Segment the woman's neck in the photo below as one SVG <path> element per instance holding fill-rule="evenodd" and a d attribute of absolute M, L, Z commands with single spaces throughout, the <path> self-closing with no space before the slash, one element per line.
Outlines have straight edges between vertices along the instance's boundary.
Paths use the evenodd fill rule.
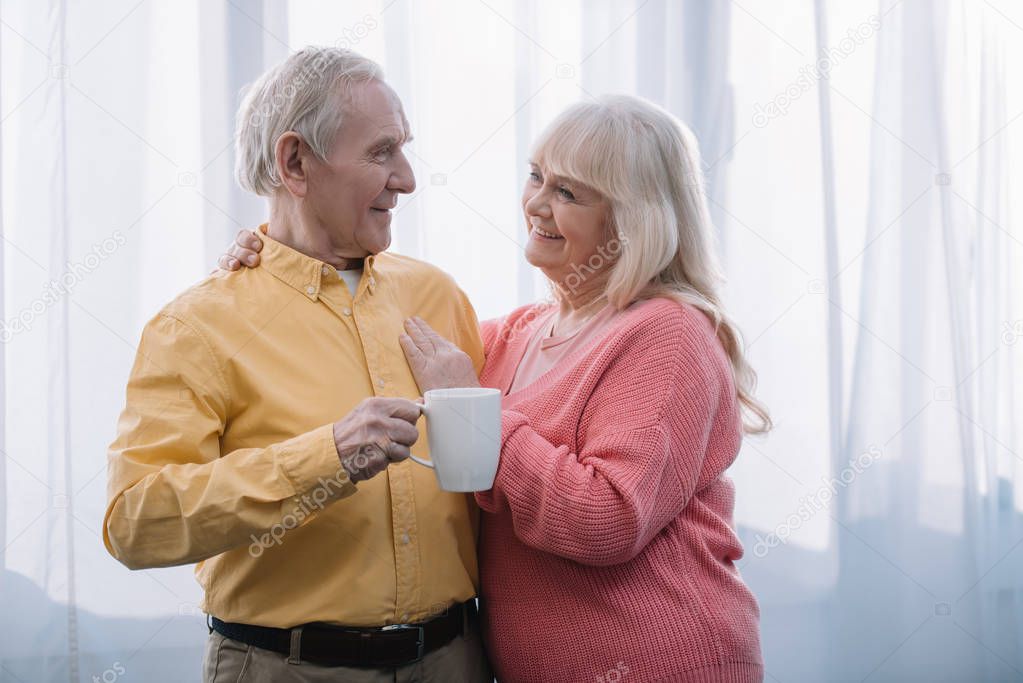
<path fill-rule="evenodd" d="M 566 334 L 578 329 L 607 305 L 607 299 L 603 292 L 598 293 L 584 300 L 577 298 L 571 299 L 564 296 L 560 297 L 558 311 L 553 322 L 552 332 L 554 336 Z"/>

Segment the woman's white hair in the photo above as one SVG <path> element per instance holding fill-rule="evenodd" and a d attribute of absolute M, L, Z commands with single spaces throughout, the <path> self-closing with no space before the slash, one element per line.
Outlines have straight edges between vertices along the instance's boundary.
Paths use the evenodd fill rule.
<path fill-rule="evenodd" d="M 642 98 L 618 95 L 575 104 L 558 116 L 544 131 L 534 147 L 533 159 L 544 172 L 572 179 L 595 190 L 609 200 L 608 251 L 615 254 L 607 275 L 606 298 L 619 310 L 638 300 L 663 296 L 687 303 L 704 312 L 714 322 L 718 337 L 731 362 L 737 394 L 744 413 L 743 423 L 746 433 L 764 433 L 772 427 L 766 407 L 753 397 L 757 376 L 745 358 L 739 330 L 723 310 L 717 289 L 723 280 L 717 262 L 711 222 L 705 197 L 698 145 L 691 131 L 674 116 Z"/>
<path fill-rule="evenodd" d="M 263 74 L 246 92 L 236 116 L 236 179 L 243 189 L 269 197 L 280 184 L 276 166 L 275 147 L 279 137 L 290 130 L 298 133 L 321 160 L 325 160 L 335 136 L 342 124 L 344 109 L 352 84 L 372 80 L 383 80 L 383 71 L 378 64 L 350 50 L 331 47 L 310 46 L 299 50 L 282 63 Z"/>

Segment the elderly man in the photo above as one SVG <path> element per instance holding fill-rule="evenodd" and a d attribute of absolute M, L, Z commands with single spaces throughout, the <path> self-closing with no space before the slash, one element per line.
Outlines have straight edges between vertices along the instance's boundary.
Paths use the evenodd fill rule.
<path fill-rule="evenodd" d="M 108 551 L 131 569 L 194 563 L 212 625 L 204 663 L 205 681 L 491 681 L 477 626 L 476 507 L 469 496 L 440 491 L 432 471 L 405 460 L 419 449 L 417 387 L 398 342 L 405 319 L 416 314 L 465 350 L 479 369 L 483 357 L 474 310 L 450 277 L 425 263 L 386 253 L 396 196 L 414 191 L 415 179 L 402 147 L 411 138 L 401 104 L 374 63 L 346 50 L 305 48 L 263 76 L 248 94 L 237 119 L 238 176 L 242 186 L 271 199 L 260 268 L 218 272 L 180 295 L 146 325 L 127 389 L 127 400 L 109 456 L 108 502 L 103 537 Z"/>

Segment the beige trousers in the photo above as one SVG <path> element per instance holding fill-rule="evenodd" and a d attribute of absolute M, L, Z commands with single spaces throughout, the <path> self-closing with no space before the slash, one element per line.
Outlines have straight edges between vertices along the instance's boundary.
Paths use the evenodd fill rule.
<path fill-rule="evenodd" d="M 287 663 L 287 656 L 227 638 L 215 631 L 209 635 L 203 662 L 203 683 L 324 683 L 328 682 L 381 683 L 491 683 L 493 678 L 479 633 L 473 630 L 425 656 L 418 662 L 395 669 L 368 669 L 341 667 L 325 667 L 305 662 L 295 665 Z"/>

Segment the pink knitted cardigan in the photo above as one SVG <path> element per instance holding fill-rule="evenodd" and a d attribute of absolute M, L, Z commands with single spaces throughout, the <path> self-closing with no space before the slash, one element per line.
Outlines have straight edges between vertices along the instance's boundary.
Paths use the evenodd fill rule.
<path fill-rule="evenodd" d="M 695 308 L 656 298 L 622 313 L 601 340 L 503 400 L 501 462 L 493 490 L 475 495 L 483 512 L 480 563 L 487 646 L 500 683 L 585 681 L 599 683 L 666 681 L 750 682 L 763 680 L 758 604 L 733 563 L 744 554 L 733 529 L 734 486 L 723 472 L 735 460 L 741 441 L 741 424 L 729 362 L 707 317 Z M 482 326 L 487 360 L 480 383 L 506 390 L 536 321 L 538 307 L 528 306 Z"/>

